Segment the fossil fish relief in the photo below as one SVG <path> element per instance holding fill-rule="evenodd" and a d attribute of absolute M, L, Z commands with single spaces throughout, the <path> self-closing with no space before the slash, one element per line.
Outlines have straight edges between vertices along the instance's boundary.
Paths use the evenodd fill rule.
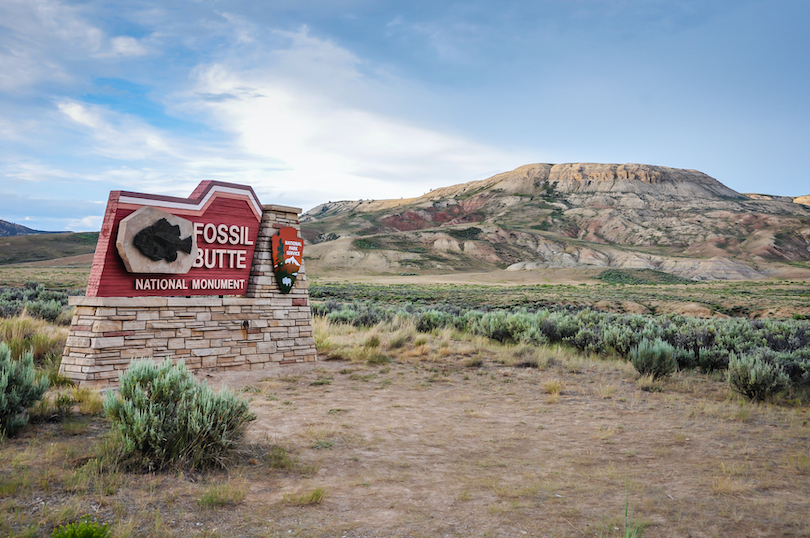
<path fill-rule="evenodd" d="M 164 259 L 168 262 L 173 262 L 177 259 L 178 251 L 183 251 L 190 255 L 192 246 L 192 237 L 181 239 L 179 226 L 170 224 L 164 217 L 143 229 L 136 234 L 133 240 L 134 246 L 142 253 L 154 261 Z"/>
<path fill-rule="evenodd" d="M 279 230 L 279 234 L 272 236 L 272 249 L 274 272 L 281 292 L 286 294 L 290 292 L 298 275 L 302 262 L 303 244 L 303 240 L 298 237 L 296 228 L 286 227 Z"/>

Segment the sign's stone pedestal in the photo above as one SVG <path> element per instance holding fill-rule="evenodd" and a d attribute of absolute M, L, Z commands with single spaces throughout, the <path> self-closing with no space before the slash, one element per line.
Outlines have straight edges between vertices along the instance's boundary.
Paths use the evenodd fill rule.
<path fill-rule="evenodd" d="M 316 354 L 305 270 L 302 266 L 294 287 L 289 294 L 281 293 L 275 279 L 272 262 L 271 239 L 280 229 L 289 226 L 300 230 L 298 220 L 299 208 L 265 204 L 245 297 L 73 297 L 70 304 L 76 307 L 62 361 L 60 372 L 83 386 L 113 386 L 117 384 L 119 371 L 126 369 L 133 358 L 144 358 L 182 360 L 190 370 L 214 368 L 241 369 L 273 368 L 285 364 L 316 361 Z"/>

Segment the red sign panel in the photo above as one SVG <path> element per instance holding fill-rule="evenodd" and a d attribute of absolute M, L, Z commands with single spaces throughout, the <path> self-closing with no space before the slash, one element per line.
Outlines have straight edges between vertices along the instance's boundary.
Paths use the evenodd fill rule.
<path fill-rule="evenodd" d="M 121 191 L 111 191 L 94 259 L 86 296 L 106 297 L 222 295 L 245 295 L 263 208 L 250 186 L 204 180 L 187 199 Z"/>

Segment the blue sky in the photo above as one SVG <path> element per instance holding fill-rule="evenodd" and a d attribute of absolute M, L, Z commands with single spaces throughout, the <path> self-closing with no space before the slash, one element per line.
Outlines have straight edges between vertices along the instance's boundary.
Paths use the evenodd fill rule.
<path fill-rule="evenodd" d="M 310 208 L 327 200 L 410 197 L 437 187 L 485 178 L 530 162 L 634 162 L 702 170 L 737 191 L 794 196 L 810 194 L 810 183 L 802 165 L 810 140 L 810 1 L 631 0 L 514 0 L 451 2 L 418 0 L 395 2 L 375 0 L 59 2 L 48 0 L 0 0 L 0 218 L 42 230 L 99 230 L 109 190 L 125 190 L 186 196 L 202 180 L 213 179 L 253 185 L 262 202 Z"/>

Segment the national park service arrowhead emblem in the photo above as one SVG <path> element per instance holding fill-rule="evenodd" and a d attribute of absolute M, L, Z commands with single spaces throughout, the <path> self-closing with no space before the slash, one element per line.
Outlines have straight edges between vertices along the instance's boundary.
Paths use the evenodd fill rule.
<path fill-rule="evenodd" d="M 290 292 L 298 275 L 302 262 L 303 244 L 303 240 L 298 237 L 296 228 L 290 227 L 286 227 L 279 230 L 279 234 L 272 236 L 272 251 L 274 272 L 281 292 L 285 294 Z"/>

